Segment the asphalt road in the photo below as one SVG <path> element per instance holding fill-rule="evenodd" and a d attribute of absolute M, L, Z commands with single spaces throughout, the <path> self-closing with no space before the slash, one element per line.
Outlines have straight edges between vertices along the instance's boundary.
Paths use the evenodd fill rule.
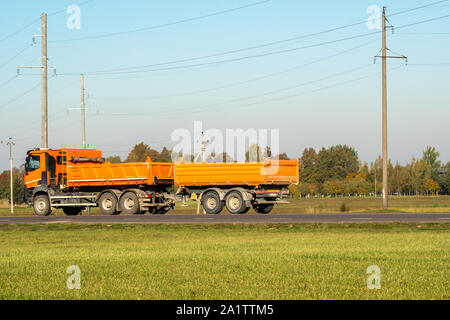
<path fill-rule="evenodd" d="M 366 214 L 362 213 L 358 214 L 346 213 L 348 214 L 280 214 L 258 215 L 254 214 L 238 215 L 223 214 L 217 215 L 182 215 L 178 214 L 158 215 L 139 215 L 129 216 L 125 215 L 113 216 L 80 216 L 72 217 L 62 216 L 40 217 L 35 216 L 23 217 L 0 217 L 0 224 L 33 224 L 48 223 L 111 224 L 124 224 L 131 223 L 144 224 L 148 223 L 163 224 L 209 223 L 365 223 L 376 222 L 380 223 L 387 222 L 450 222 L 450 213 L 385 213 Z"/>

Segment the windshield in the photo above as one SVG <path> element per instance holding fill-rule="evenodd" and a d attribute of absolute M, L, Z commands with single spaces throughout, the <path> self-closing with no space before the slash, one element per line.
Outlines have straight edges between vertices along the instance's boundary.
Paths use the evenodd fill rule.
<path fill-rule="evenodd" d="M 40 156 L 36 155 L 31 155 L 27 160 L 26 167 L 26 171 L 28 172 L 36 170 L 40 168 Z"/>

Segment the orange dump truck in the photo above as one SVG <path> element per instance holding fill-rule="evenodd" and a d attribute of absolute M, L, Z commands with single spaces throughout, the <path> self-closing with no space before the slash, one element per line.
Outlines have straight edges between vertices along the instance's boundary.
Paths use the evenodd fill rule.
<path fill-rule="evenodd" d="M 247 213 L 252 206 L 257 213 L 265 214 L 270 212 L 276 204 L 287 203 L 286 199 L 288 192 L 287 187 L 292 184 L 298 184 L 299 176 L 298 160 L 264 160 L 263 162 L 253 163 L 202 163 L 176 164 L 174 181 L 180 192 L 198 200 L 207 214 L 219 214 L 225 206 L 229 212 L 235 214 Z"/>
<path fill-rule="evenodd" d="M 122 212 L 128 214 L 139 214 L 148 211 L 154 213 L 165 213 L 174 207 L 173 197 L 167 192 L 167 188 L 173 186 L 173 163 L 154 163 L 148 158 L 146 162 L 138 163 L 123 163 L 115 164 L 104 161 L 101 151 L 85 149 L 61 149 L 57 150 L 43 149 L 28 151 L 25 167 L 26 171 L 24 178 L 26 203 L 34 208 L 36 214 L 42 216 L 49 215 L 52 208 L 62 208 L 66 215 L 78 215 L 84 208 L 98 206 L 103 214 L 112 215 Z"/>
<path fill-rule="evenodd" d="M 198 164 L 178 163 L 157 163 L 148 158 L 146 162 L 113 164 L 103 160 L 101 151 L 90 149 L 38 149 L 28 152 L 25 166 L 26 172 L 24 178 L 26 203 L 34 208 L 36 214 L 41 216 L 50 215 L 52 208 L 61 209 L 68 215 L 79 215 L 84 208 L 97 206 L 104 215 L 127 214 L 141 214 L 147 211 L 156 214 L 164 214 L 174 207 L 175 199 L 189 197 L 198 201 L 207 214 L 218 214 L 226 206 L 230 213 L 245 213 L 252 207 L 259 213 L 269 213 L 275 204 L 286 203 L 284 199 L 288 195 L 287 186 L 298 183 L 298 160 L 275 161 L 270 159 L 259 163 Z M 174 186 L 177 194 L 170 194 L 167 189 Z"/>

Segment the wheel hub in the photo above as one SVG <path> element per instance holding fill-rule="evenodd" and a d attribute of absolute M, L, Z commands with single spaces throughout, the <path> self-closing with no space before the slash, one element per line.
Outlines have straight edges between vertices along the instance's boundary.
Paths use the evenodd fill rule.
<path fill-rule="evenodd" d="M 212 198 L 209 198 L 207 201 L 207 205 L 209 209 L 211 209 L 215 208 L 217 204 L 216 199 Z"/>
<path fill-rule="evenodd" d="M 124 205 L 127 210 L 129 210 L 135 206 L 135 202 L 134 201 L 132 198 L 126 198 L 124 202 Z"/>
<path fill-rule="evenodd" d="M 236 197 L 231 197 L 228 202 L 229 206 L 234 210 L 238 209 L 240 205 L 240 202 L 238 198 Z"/>
<path fill-rule="evenodd" d="M 104 209 L 108 210 L 112 208 L 112 204 L 113 204 L 111 200 L 110 199 L 106 199 L 104 200 L 102 205 Z"/>

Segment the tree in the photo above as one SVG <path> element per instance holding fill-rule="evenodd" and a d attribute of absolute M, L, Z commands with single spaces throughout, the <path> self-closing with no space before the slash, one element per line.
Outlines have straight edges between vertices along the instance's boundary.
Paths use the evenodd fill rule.
<path fill-rule="evenodd" d="M 131 152 L 129 154 L 125 162 L 142 162 L 146 160 L 149 151 L 151 150 L 149 146 L 143 142 L 140 143 L 136 145 L 135 145 Z"/>
<path fill-rule="evenodd" d="M 150 157 L 153 162 L 172 162 L 172 157 L 171 159 L 172 154 L 171 150 L 164 147 L 161 152 L 156 151 L 158 150 L 151 149 L 148 145 L 143 142 L 139 144 L 135 145 L 131 152 L 129 154 L 125 162 L 142 162 L 146 161 L 147 157 Z"/>
<path fill-rule="evenodd" d="M 427 165 L 428 166 L 429 174 L 432 179 L 437 180 L 439 174 L 439 170 L 441 166 L 441 162 L 438 159 L 440 155 L 439 152 L 437 152 L 435 148 L 430 146 L 427 146 L 426 150 L 423 151 L 423 159 Z"/>
<path fill-rule="evenodd" d="M 216 162 L 219 163 L 232 163 L 234 162 L 233 158 L 226 153 L 227 152 L 222 152 L 216 156 Z"/>
<path fill-rule="evenodd" d="M 428 178 L 425 182 L 425 186 L 428 191 L 433 194 L 436 194 L 439 189 L 440 188 L 438 183 L 432 179 Z"/>
<path fill-rule="evenodd" d="M 299 160 L 299 172 L 300 182 L 313 183 L 317 182 L 317 177 L 318 173 L 317 170 L 318 156 L 314 148 L 306 148 L 303 152 L 302 156 Z"/>
<path fill-rule="evenodd" d="M 122 162 L 120 156 L 109 156 L 111 157 L 107 157 L 105 160 L 106 162 L 115 163 L 120 163 Z"/>
<path fill-rule="evenodd" d="M 328 148 L 329 149 L 322 148 L 318 155 L 317 168 L 317 181 L 322 183 L 327 180 L 341 180 L 351 173 L 355 173 L 359 171 L 359 164 L 358 155 L 355 149 L 345 145 L 339 145 Z"/>
<path fill-rule="evenodd" d="M 24 186 L 23 175 L 24 173 L 22 169 L 13 168 L 13 185 L 14 203 L 19 204 L 24 202 Z M 10 201 L 10 170 L 4 171 L 0 174 L 0 199 L 6 199 Z"/>
<path fill-rule="evenodd" d="M 290 160 L 290 159 L 287 155 L 286 153 L 282 153 L 278 155 L 273 157 L 273 159 L 282 160 Z"/>
<path fill-rule="evenodd" d="M 262 150 L 261 149 L 259 145 L 255 144 L 254 144 L 252 145 L 251 145 L 245 155 L 246 161 L 247 162 L 261 162 L 263 158 Z"/>

